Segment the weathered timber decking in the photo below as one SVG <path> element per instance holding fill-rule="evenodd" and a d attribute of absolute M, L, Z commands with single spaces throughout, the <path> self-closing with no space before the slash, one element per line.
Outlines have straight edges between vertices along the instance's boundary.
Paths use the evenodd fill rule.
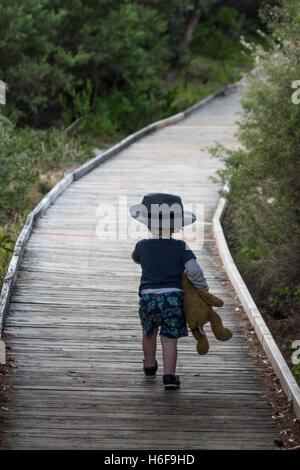
<path fill-rule="evenodd" d="M 12 296 L 5 332 L 12 335 L 8 342 L 8 360 L 14 360 L 12 383 L 14 387 L 7 415 L 9 419 L 4 432 L 4 443 L 8 449 L 273 449 L 278 432 L 271 418 L 271 410 L 266 400 L 258 396 L 265 391 L 263 381 L 249 352 L 235 309 L 236 305 L 225 286 L 226 278 L 219 268 L 219 259 L 215 249 L 211 223 L 219 198 L 220 183 L 214 183 L 209 179 L 222 164 L 216 159 L 212 159 L 204 148 L 218 141 L 226 145 L 237 145 L 234 137 L 236 113 L 239 109 L 236 92 L 231 92 L 228 96 L 218 99 L 179 123 L 165 128 L 141 139 L 70 186 L 38 221 L 28 242 Z M 173 392 L 164 391 L 162 384 L 162 367 L 161 348 L 158 342 L 159 372 L 155 382 L 149 383 L 143 378 L 142 367 L 141 332 L 138 315 L 138 291 L 140 268 L 129 258 L 136 241 L 131 239 L 96 238 L 96 228 L 101 216 L 96 209 L 103 203 L 118 205 L 119 196 L 127 196 L 129 205 L 140 202 L 144 193 L 157 191 L 180 194 L 184 204 L 203 203 L 205 208 L 204 243 L 200 240 L 188 242 L 198 258 L 207 278 L 211 291 L 225 300 L 225 306 L 218 310 L 226 326 L 231 327 L 234 337 L 227 343 L 216 342 L 207 326 L 211 349 L 207 356 L 200 357 L 195 350 L 195 342 L 191 335 L 179 341 L 178 373 L 182 382 L 181 390 Z"/>

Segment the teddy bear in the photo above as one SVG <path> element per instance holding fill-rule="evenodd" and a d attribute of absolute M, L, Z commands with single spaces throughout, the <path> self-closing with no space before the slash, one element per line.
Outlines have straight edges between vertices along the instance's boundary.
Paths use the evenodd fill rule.
<path fill-rule="evenodd" d="M 212 309 L 212 306 L 220 307 L 223 306 L 223 301 L 207 291 L 195 288 L 188 278 L 185 272 L 182 279 L 182 285 L 184 297 L 184 308 L 186 321 L 194 337 L 197 341 L 196 349 L 201 356 L 207 353 L 209 349 L 209 345 L 207 337 L 203 329 L 204 324 L 210 322 L 212 331 L 217 340 L 226 341 L 232 337 L 232 333 L 230 329 L 224 327 L 221 319 L 217 312 Z"/>

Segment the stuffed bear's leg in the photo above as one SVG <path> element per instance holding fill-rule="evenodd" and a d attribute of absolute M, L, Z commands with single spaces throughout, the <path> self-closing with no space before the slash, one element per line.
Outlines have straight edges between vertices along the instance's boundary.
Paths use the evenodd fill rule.
<path fill-rule="evenodd" d="M 221 319 L 219 315 L 215 311 L 211 309 L 209 316 L 209 320 L 211 324 L 211 329 L 217 340 L 223 341 L 227 341 L 228 340 L 232 337 L 232 333 L 230 329 L 224 327 Z"/>
<path fill-rule="evenodd" d="M 201 355 L 203 355 L 207 353 L 209 349 L 209 344 L 206 335 L 202 329 L 201 328 L 202 332 L 198 327 L 196 328 L 191 330 L 194 337 L 197 341 L 197 347 L 196 345 L 197 352 Z"/>

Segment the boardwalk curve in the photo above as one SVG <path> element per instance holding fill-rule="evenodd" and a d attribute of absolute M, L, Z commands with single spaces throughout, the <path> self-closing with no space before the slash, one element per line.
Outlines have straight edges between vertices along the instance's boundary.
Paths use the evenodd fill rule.
<path fill-rule="evenodd" d="M 7 415 L 9 419 L 4 434 L 4 444 L 10 449 L 272 449 L 278 432 L 272 420 L 269 404 L 259 396 L 265 392 L 264 383 L 250 354 L 235 309 L 235 302 L 226 288 L 227 278 L 221 269 L 212 229 L 212 218 L 218 203 L 221 183 L 213 184 L 210 178 L 221 165 L 219 161 L 210 157 L 205 147 L 217 141 L 229 146 L 238 144 L 234 137 L 236 114 L 239 109 L 237 90 L 233 90 L 227 96 L 215 100 L 183 120 L 144 137 L 70 185 L 37 221 L 25 248 L 10 302 L 5 331 L 10 335 L 8 360 L 14 360 L 11 401 Z M 178 372 L 182 381 L 182 389 L 171 394 L 163 390 L 161 347 L 158 348 L 159 373 L 155 383 L 146 383 L 142 373 L 141 336 L 137 310 L 140 269 L 129 257 L 136 241 L 125 237 L 105 239 L 96 235 L 100 205 L 105 203 L 119 205 L 119 197 L 126 197 L 129 205 L 141 200 L 144 193 L 158 191 L 180 194 L 185 205 L 196 202 L 203 203 L 205 211 L 204 240 L 189 241 L 206 275 L 211 291 L 226 301 L 220 312 L 226 326 L 232 329 L 234 337 L 227 343 L 219 343 L 208 333 L 211 349 L 206 357 L 196 355 L 194 341 L 191 335 L 179 342 Z"/>

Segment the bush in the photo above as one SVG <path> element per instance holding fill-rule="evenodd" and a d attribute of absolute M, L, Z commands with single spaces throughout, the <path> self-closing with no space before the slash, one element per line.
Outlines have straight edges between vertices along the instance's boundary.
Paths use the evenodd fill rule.
<path fill-rule="evenodd" d="M 24 223 L 24 219 L 20 216 L 16 216 L 12 219 L 11 219 L 9 224 L 5 224 L 0 227 L 0 292 L 3 281 L 6 275 L 7 270 L 14 247 L 16 241 L 19 233 Z"/>
<path fill-rule="evenodd" d="M 225 161 L 225 168 L 218 172 L 223 181 L 229 183 L 230 191 L 228 196 L 231 231 L 229 237 L 236 263 L 255 297 L 265 311 L 272 312 L 275 318 L 293 317 L 294 335 L 300 323 L 299 304 L 300 258 L 300 212 L 299 207 L 300 175 L 300 105 L 292 102 L 293 82 L 299 79 L 300 50 L 299 45 L 300 21 L 300 3 L 295 0 L 288 0 L 279 7 L 265 9 L 261 14 L 267 22 L 270 33 L 266 48 L 251 46 L 260 66 L 258 77 L 249 77 L 241 94 L 242 114 L 239 122 L 238 139 L 242 145 L 242 149 L 226 151 L 222 146 L 213 147 L 212 153 Z"/>
<path fill-rule="evenodd" d="M 17 129 L 9 119 L 0 114 L 0 222 L 5 223 L 15 216 L 25 214 L 33 208 L 43 194 L 48 191 L 55 181 L 61 178 L 66 167 L 78 164 L 94 156 L 92 151 L 78 139 L 73 138 L 66 134 L 63 130 L 53 129 L 46 131 L 29 128 Z M 50 174 L 55 174 L 54 180 Z"/>
<path fill-rule="evenodd" d="M 82 143 L 81 139 L 69 136 L 63 129 L 37 130 L 27 127 L 18 130 L 8 118 L 0 114 L 0 288 L 7 268 L 15 242 L 28 214 L 38 203 L 45 193 L 62 178 L 65 172 L 75 167 L 94 156 L 90 147 Z"/>
<path fill-rule="evenodd" d="M 228 84 L 239 80 L 242 76 L 242 72 L 251 69 L 253 65 L 253 58 L 247 49 L 243 47 L 240 40 L 241 36 L 247 39 L 251 38 L 257 42 L 264 41 L 256 31 L 258 24 L 235 9 L 217 4 L 212 12 L 202 18 L 197 27 L 190 48 L 190 52 L 186 54 L 186 65 L 181 71 L 174 85 L 177 89 L 177 95 L 174 103 L 182 110 L 209 95 Z"/>
<path fill-rule="evenodd" d="M 156 11 L 134 2 L 110 0 L 112 1 L 75 0 L 71 2 L 24 0 L 13 0 L 0 6 L 0 76 L 7 84 L 7 103 L 5 112 L 20 123 L 43 127 L 55 124 L 60 117 L 59 94 L 66 96 L 72 86 L 78 94 L 84 86 L 87 77 L 91 80 L 93 91 L 98 94 L 113 87 L 123 90 L 134 89 L 136 82 L 140 82 L 143 91 L 149 91 L 154 86 L 160 83 L 162 75 L 166 71 L 170 54 L 166 32 L 166 22 L 158 16 Z"/>
<path fill-rule="evenodd" d="M 116 88 L 101 94 L 93 93 L 90 80 L 87 80 L 85 87 L 81 92 L 77 94 L 74 88 L 70 89 L 71 100 L 68 101 L 62 94 L 59 98 L 62 109 L 62 116 L 67 127 L 73 122 L 78 121 L 81 134 L 88 139 L 97 139 L 98 145 L 103 139 L 106 141 L 134 132 L 153 121 L 161 119 L 177 112 L 177 106 L 172 104 L 176 93 L 176 89 L 172 89 L 164 92 L 158 87 L 153 86 L 151 93 L 143 91 L 142 83 L 137 82 L 135 88 L 126 92 L 122 92 Z"/>

